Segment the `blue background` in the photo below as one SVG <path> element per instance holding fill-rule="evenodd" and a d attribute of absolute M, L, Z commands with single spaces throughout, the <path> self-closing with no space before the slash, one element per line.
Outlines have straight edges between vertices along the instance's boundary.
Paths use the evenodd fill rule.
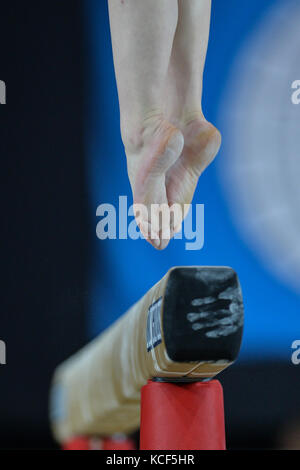
<path fill-rule="evenodd" d="M 224 199 L 217 174 L 219 159 L 226 159 L 225 145 L 216 160 L 202 176 L 195 195 L 194 203 L 205 203 L 205 247 L 199 251 L 188 251 L 184 249 L 185 240 L 172 242 L 164 252 L 158 252 L 143 240 L 111 240 L 99 241 L 93 231 L 94 242 L 90 263 L 90 283 L 91 295 L 87 306 L 90 337 L 93 337 L 109 325 L 137 300 L 174 265 L 230 265 L 238 272 L 242 286 L 245 304 L 245 333 L 240 360 L 277 358 L 290 361 L 292 342 L 300 332 L 299 309 L 299 296 L 283 285 L 264 268 L 259 260 L 241 239 L 233 223 L 229 207 Z M 90 214 L 93 230 L 97 225 L 96 210 L 99 204 L 111 202 L 117 209 L 119 195 L 128 195 L 128 207 L 131 203 L 131 192 L 127 176 L 125 155 L 119 132 L 119 111 L 111 48 L 107 3 L 97 0 L 87 0 L 86 25 L 89 56 L 87 58 L 88 76 L 87 83 L 88 99 L 86 109 L 87 114 L 85 131 L 88 160 L 87 174 L 90 200 Z M 223 99 L 232 65 L 239 50 L 264 15 L 268 14 L 271 8 L 285 0 L 253 0 L 247 3 L 236 0 L 214 0 L 213 4 L 211 32 L 205 72 L 203 107 L 207 118 L 222 129 L 218 119 L 218 112 Z"/>

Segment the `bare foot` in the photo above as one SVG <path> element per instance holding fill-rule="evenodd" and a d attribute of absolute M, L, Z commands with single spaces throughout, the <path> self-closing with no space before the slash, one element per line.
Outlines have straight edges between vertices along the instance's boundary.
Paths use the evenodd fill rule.
<path fill-rule="evenodd" d="M 182 205 L 182 212 L 185 218 L 188 211 L 184 209 L 184 205 L 188 206 L 192 201 L 199 178 L 208 165 L 213 161 L 219 150 L 221 143 L 221 134 L 212 124 L 206 121 L 204 117 L 200 116 L 196 116 L 182 124 L 180 127 L 184 136 L 185 143 L 181 156 L 169 170 L 166 178 L 167 196 L 170 207 L 173 203 L 178 203 Z M 182 219 L 178 225 L 170 229 L 175 233 L 180 231 Z"/>
<path fill-rule="evenodd" d="M 145 238 L 154 246 L 158 249 L 162 249 L 166 247 L 170 240 L 170 222 L 166 218 L 161 216 L 163 211 L 166 212 L 169 208 L 166 190 L 166 175 L 169 169 L 171 168 L 181 155 L 184 143 L 184 139 L 181 131 L 165 120 L 160 118 L 155 124 L 149 123 L 125 146 L 126 150 L 129 179 L 131 183 L 134 200 L 134 207 L 137 224 Z"/>
<path fill-rule="evenodd" d="M 182 222 L 187 212 L 186 208 L 191 202 L 200 176 L 204 170 L 215 157 L 219 149 L 221 141 L 221 136 L 218 130 L 201 116 L 196 116 L 177 127 L 162 119 L 157 120 L 155 124 L 148 124 L 127 143 L 126 148 L 128 171 L 134 198 L 136 222 L 145 238 L 157 249 L 165 249 L 173 235 L 180 230 Z M 180 215 L 176 217 L 169 210 L 174 204 L 181 205 Z M 162 213 L 166 214 L 167 210 L 169 217 L 162 217 Z"/>

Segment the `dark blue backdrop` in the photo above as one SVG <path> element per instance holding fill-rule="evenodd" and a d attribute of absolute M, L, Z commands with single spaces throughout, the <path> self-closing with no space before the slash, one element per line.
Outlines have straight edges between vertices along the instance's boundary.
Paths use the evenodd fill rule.
<path fill-rule="evenodd" d="M 95 234 L 91 270 L 91 299 L 88 308 L 90 336 L 94 336 L 110 324 L 158 280 L 174 265 L 231 265 L 240 275 L 245 301 L 246 324 L 241 359 L 277 357 L 290 360 L 292 342 L 300 331 L 299 316 L 299 296 L 280 283 L 261 263 L 255 252 L 251 251 L 240 237 L 233 223 L 230 208 L 225 200 L 218 176 L 219 159 L 226 159 L 226 144 L 219 156 L 202 177 L 193 202 L 205 203 L 205 245 L 201 251 L 185 251 L 184 246 L 185 241 L 173 241 L 164 252 L 157 252 L 143 240 L 98 240 Z M 86 25 L 89 43 L 88 72 L 88 85 L 89 97 L 87 109 L 86 145 L 88 157 L 88 184 L 90 192 L 90 216 L 96 229 L 96 207 L 102 203 L 110 203 L 118 207 L 119 195 L 128 195 L 131 205 L 131 193 L 127 177 L 125 156 L 119 132 L 119 112 L 111 49 L 107 3 L 97 0 L 87 0 Z M 262 17 L 283 0 L 253 0 L 247 3 L 236 0 L 214 0 L 213 5 L 211 33 L 205 73 L 204 108 L 207 118 L 223 129 L 218 117 L 232 65 L 240 49 Z M 288 310 L 288 317 L 283 321 Z"/>

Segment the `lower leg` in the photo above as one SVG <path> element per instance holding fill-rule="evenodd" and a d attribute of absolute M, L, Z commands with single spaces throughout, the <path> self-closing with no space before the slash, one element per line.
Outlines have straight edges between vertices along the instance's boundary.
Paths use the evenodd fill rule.
<path fill-rule="evenodd" d="M 210 24 L 211 6 L 211 0 L 178 0 L 178 21 L 168 72 L 168 76 L 166 82 L 166 96 L 168 97 L 166 113 L 174 120 L 178 122 L 184 122 L 202 113 L 202 102 L 203 74 L 205 63 L 208 44 Z"/>
<path fill-rule="evenodd" d="M 175 201 L 190 205 L 200 175 L 214 158 L 219 150 L 221 139 L 220 134 L 214 126 L 206 121 L 202 111 L 202 95 L 203 73 L 209 36 L 211 0 L 179 0 L 179 18 L 170 63 L 167 81 L 168 96 L 166 113 L 171 121 L 180 128 L 184 136 L 185 144 L 182 154 L 167 174 L 167 194 L 170 205 Z M 180 226 L 175 227 L 175 231 L 179 230 Z"/>
<path fill-rule="evenodd" d="M 123 0 L 109 0 L 109 6 L 111 29 L 115 68 L 119 95 L 121 122 L 121 130 L 127 158 L 128 173 L 132 188 L 135 203 L 144 204 L 149 212 L 151 204 L 162 204 L 167 203 L 165 180 L 166 172 L 178 158 L 181 153 L 183 145 L 183 137 L 180 131 L 165 118 L 164 111 L 164 86 L 167 74 L 178 17 L 178 5 L 176 0 Z M 152 221 L 148 218 L 138 224 L 146 238 L 152 238 L 146 229 Z M 150 240 L 156 247 L 160 247 L 160 240 Z"/>

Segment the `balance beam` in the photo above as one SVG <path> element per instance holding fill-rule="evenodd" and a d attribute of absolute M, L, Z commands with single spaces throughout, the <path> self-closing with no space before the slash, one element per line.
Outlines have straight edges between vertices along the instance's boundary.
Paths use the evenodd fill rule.
<path fill-rule="evenodd" d="M 140 412 L 140 390 L 150 380 L 172 382 L 189 382 L 210 380 L 236 360 L 240 347 L 243 328 L 243 301 L 238 277 L 232 269 L 227 267 L 174 267 L 113 325 L 79 352 L 58 367 L 54 375 L 50 398 L 50 415 L 53 432 L 58 442 L 63 443 L 75 436 L 108 436 L 118 433 L 129 433 L 139 428 Z"/>

